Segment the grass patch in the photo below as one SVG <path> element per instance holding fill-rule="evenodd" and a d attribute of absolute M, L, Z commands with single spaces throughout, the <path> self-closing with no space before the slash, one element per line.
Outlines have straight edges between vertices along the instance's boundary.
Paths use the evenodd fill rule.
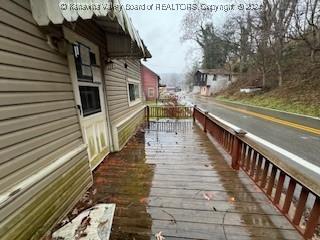
<path fill-rule="evenodd" d="M 248 95 L 247 97 L 242 95 L 241 97 L 239 96 L 217 96 L 216 99 L 220 100 L 224 100 L 231 101 L 237 103 L 249 104 L 251 105 L 269 108 L 278 110 L 307 115 L 311 116 L 320 117 L 320 109 L 319 105 L 307 104 L 282 99 L 273 97 L 266 97 L 262 95 Z"/>

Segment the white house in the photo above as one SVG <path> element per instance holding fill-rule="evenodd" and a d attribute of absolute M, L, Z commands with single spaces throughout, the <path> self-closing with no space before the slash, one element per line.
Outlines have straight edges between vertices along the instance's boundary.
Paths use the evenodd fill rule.
<path fill-rule="evenodd" d="M 195 80 L 194 93 L 197 89 L 197 93 L 200 89 L 200 94 L 204 96 L 210 96 L 228 87 L 229 84 L 236 81 L 237 80 L 237 76 L 236 74 L 231 72 L 224 69 L 199 69 L 195 74 Z"/>

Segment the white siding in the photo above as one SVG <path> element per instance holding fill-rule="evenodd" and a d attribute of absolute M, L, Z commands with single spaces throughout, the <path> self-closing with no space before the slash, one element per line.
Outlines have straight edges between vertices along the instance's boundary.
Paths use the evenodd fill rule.
<path fill-rule="evenodd" d="M 127 80 L 128 78 L 139 81 L 141 83 L 140 61 L 136 59 L 135 60 L 131 59 L 132 60 L 113 60 L 113 69 L 109 71 L 106 67 L 105 74 L 107 101 L 110 117 L 112 124 L 116 124 L 131 113 L 140 108 L 144 104 L 140 103 L 130 107 L 129 105 L 127 87 Z M 125 62 L 129 66 L 125 69 Z"/>

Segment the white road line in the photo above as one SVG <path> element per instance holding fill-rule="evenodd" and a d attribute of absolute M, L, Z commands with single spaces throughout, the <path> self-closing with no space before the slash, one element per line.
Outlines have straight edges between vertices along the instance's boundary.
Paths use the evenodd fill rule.
<path fill-rule="evenodd" d="M 275 151 L 289 158 L 293 161 L 297 163 L 307 169 L 315 173 L 320 176 L 320 167 L 317 166 L 292 153 L 286 150 L 267 141 L 253 134 L 246 131 L 247 132 L 246 136 L 251 139 L 262 144 Z M 225 125 L 233 129 L 237 132 L 242 128 L 240 128 L 218 117 L 213 114 L 209 113 L 209 115 L 210 115 Z"/>

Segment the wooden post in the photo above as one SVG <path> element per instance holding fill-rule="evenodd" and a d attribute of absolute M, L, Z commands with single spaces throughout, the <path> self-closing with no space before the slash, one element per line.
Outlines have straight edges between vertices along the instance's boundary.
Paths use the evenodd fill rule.
<path fill-rule="evenodd" d="M 239 137 L 246 135 L 246 132 L 241 129 L 238 129 L 234 134 L 233 142 L 232 147 L 231 153 L 232 159 L 232 164 L 231 164 L 233 169 L 238 170 L 240 169 L 241 153 L 242 148 L 241 139 L 240 141 Z"/>
<path fill-rule="evenodd" d="M 236 170 L 239 170 L 240 166 L 241 149 L 241 143 L 238 137 L 236 136 L 235 136 L 233 141 L 232 156 L 232 168 Z"/>
<path fill-rule="evenodd" d="M 194 105 L 193 110 L 193 120 L 195 123 L 195 113 L 197 106 L 198 105 Z"/>
<path fill-rule="evenodd" d="M 149 106 L 146 106 L 146 111 L 147 123 L 148 129 L 150 126 L 150 111 Z"/>
<path fill-rule="evenodd" d="M 291 177 L 289 184 L 285 199 L 282 211 L 285 215 L 286 214 L 290 211 L 289 210 L 291 204 L 295 189 L 296 185 L 296 181 L 292 178 Z"/>
<path fill-rule="evenodd" d="M 207 118 L 208 112 L 205 112 L 204 115 L 204 126 L 203 126 L 205 134 L 207 131 Z"/>
<path fill-rule="evenodd" d="M 320 199 L 318 196 L 315 201 L 314 205 L 310 213 L 309 219 L 308 219 L 306 227 L 304 234 L 304 237 L 307 239 L 313 238 L 312 237 L 318 224 L 318 220 L 320 215 Z"/>
<path fill-rule="evenodd" d="M 304 211 L 306 202 L 308 197 L 309 192 L 305 189 L 307 188 L 302 187 L 302 188 L 298 202 L 293 220 L 292 220 L 295 225 L 299 226 L 301 219 L 302 216 Z"/>

